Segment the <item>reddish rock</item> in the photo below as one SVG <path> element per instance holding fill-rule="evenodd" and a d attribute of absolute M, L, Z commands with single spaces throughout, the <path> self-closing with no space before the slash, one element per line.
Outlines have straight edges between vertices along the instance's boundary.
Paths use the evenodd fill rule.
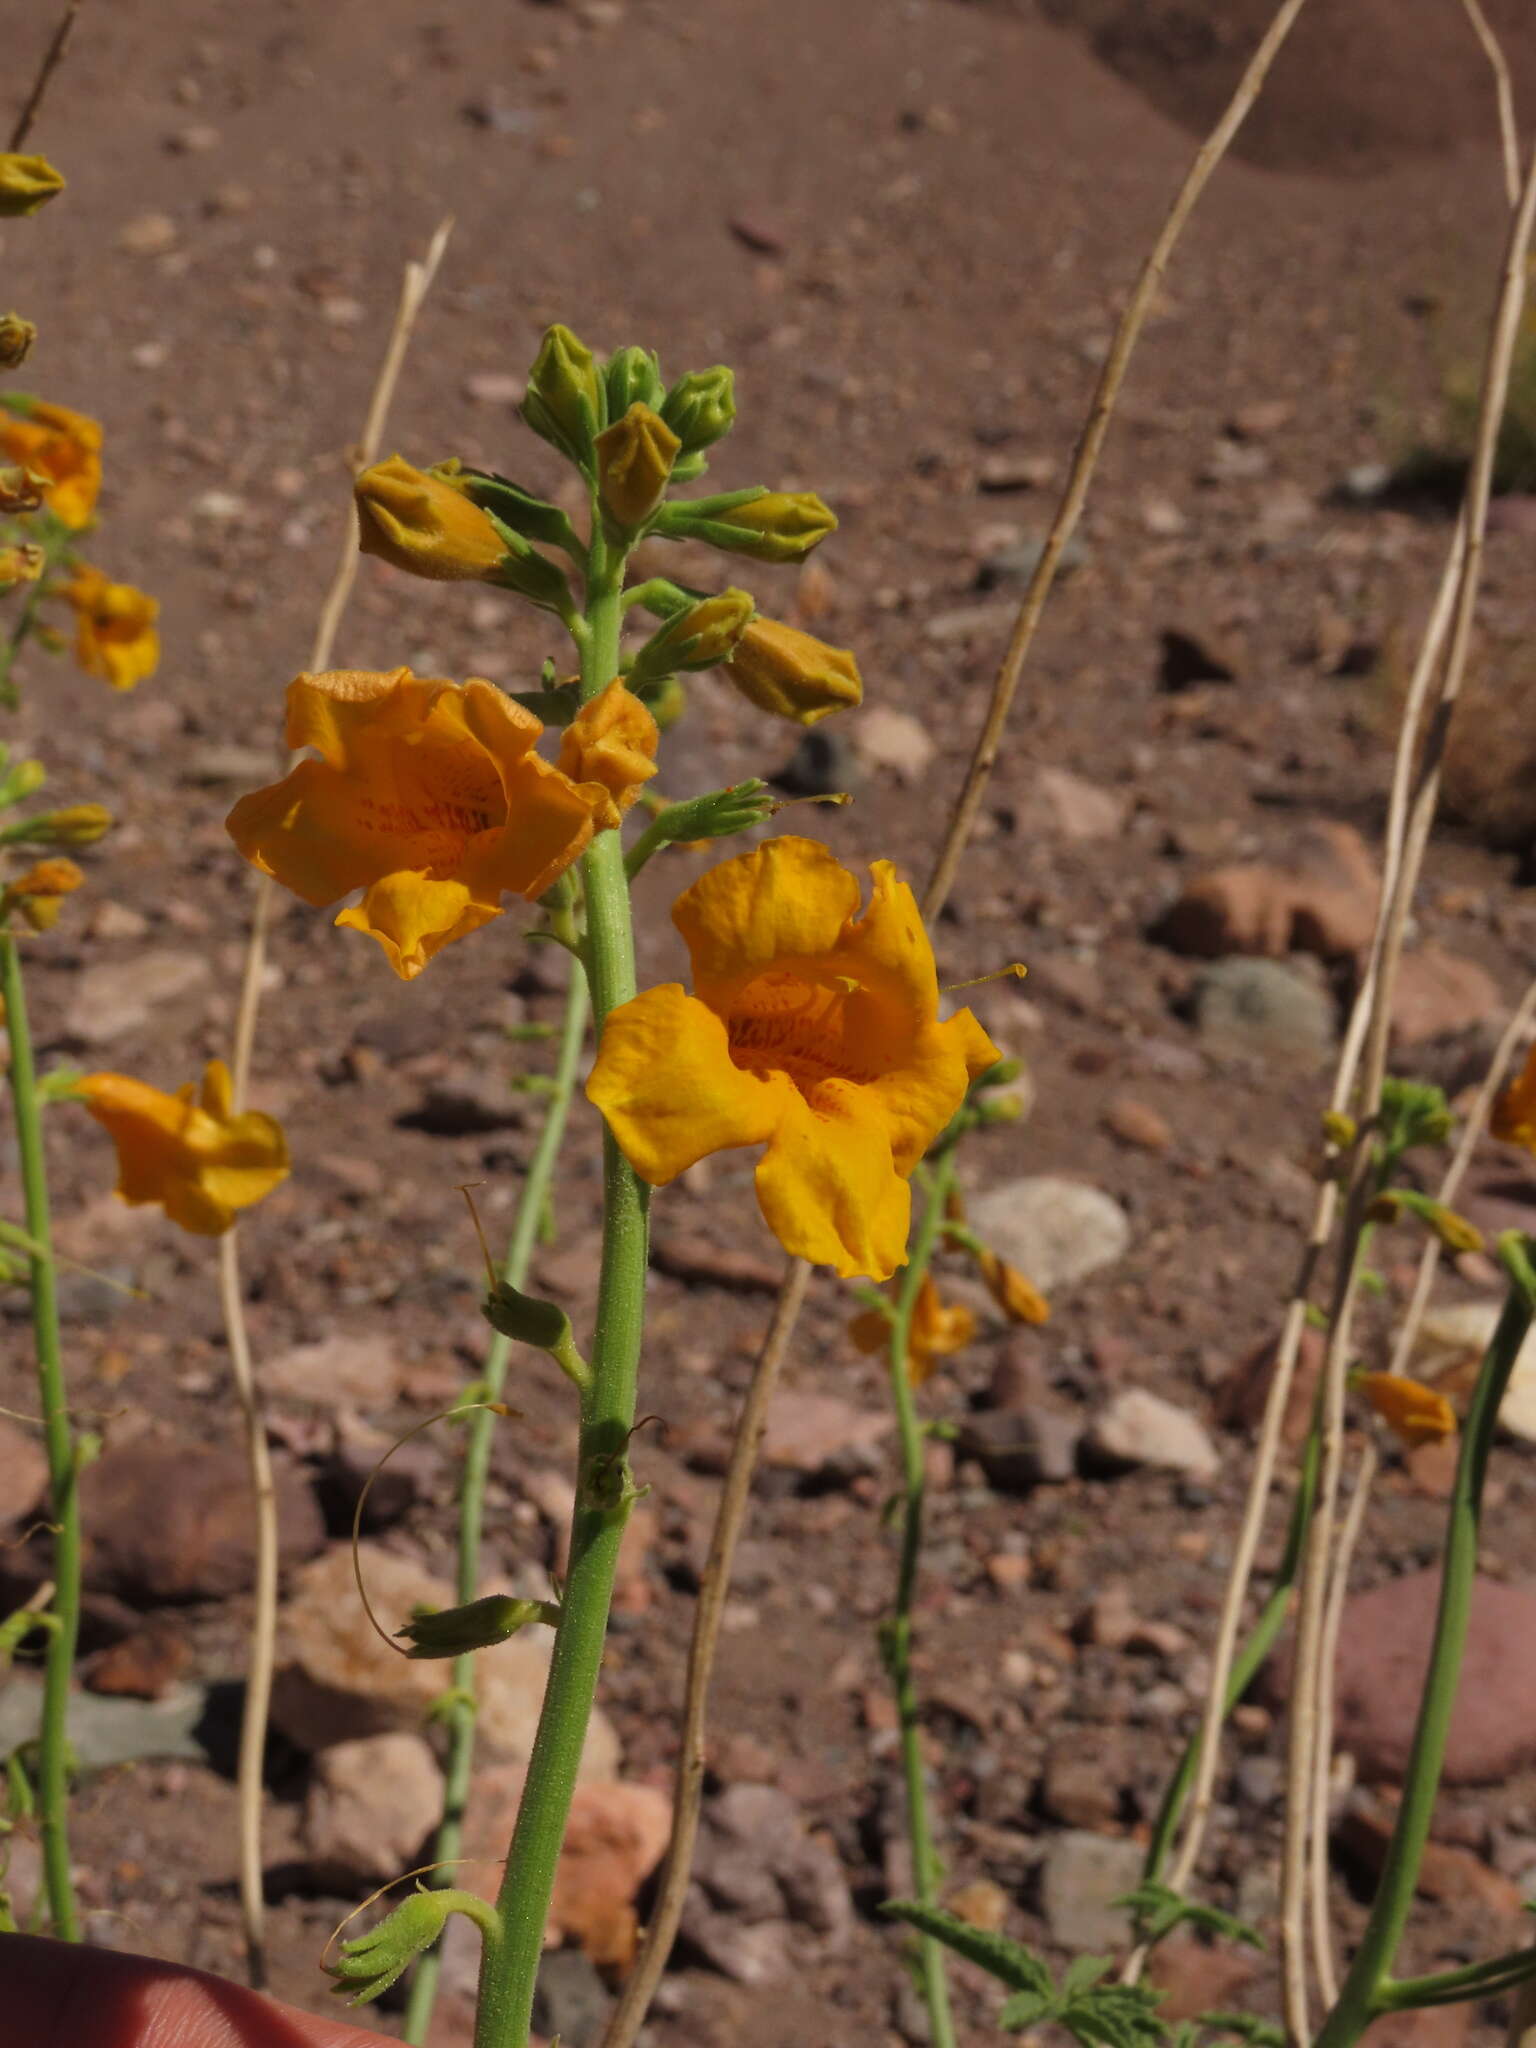
<path fill-rule="evenodd" d="M 1498 1017 L 1504 1008 L 1497 983 L 1485 969 L 1430 942 L 1402 958 L 1392 1000 L 1391 1013 L 1393 1040 L 1399 1046 L 1411 1046 L 1472 1027 Z"/>
<path fill-rule="evenodd" d="M 1234 2010 L 1242 2005 L 1245 1993 L 1262 1966 L 1262 1958 L 1249 1949 L 1212 1947 L 1189 1935 L 1176 1934 L 1155 1947 L 1147 1968 L 1148 1981 L 1164 1994 L 1158 2015 L 1173 2025 L 1196 2019 L 1202 2013 Z"/>
<path fill-rule="evenodd" d="M 85 1583 L 93 1590 L 148 1604 L 228 1596 L 248 1589 L 254 1574 L 254 1501 L 243 1452 L 189 1440 L 156 1437 L 108 1451 L 84 1471 L 80 1483 L 85 1542 Z M 323 1521 L 314 1494 L 292 1467 L 280 1463 L 275 1471 L 281 1561 L 290 1567 L 315 1554 L 326 1542 Z"/>
<path fill-rule="evenodd" d="M 162 1616 L 143 1628 L 94 1654 L 82 1670 L 83 1682 L 90 1691 L 100 1694 L 155 1700 L 163 1697 L 188 1668 L 191 1656 L 190 1646 L 178 1627 Z"/>
<path fill-rule="evenodd" d="M 1117 1095 L 1105 1107 L 1102 1118 L 1105 1128 L 1123 1143 L 1145 1150 L 1156 1152 L 1166 1151 L 1172 1143 L 1173 1131 L 1166 1119 L 1153 1109 L 1131 1097 Z"/>
<path fill-rule="evenodd" d="M 1344 1613 L 1338 1662 L 1335 1726 L 1337 1747 L 1353 1752 L 1361 1779 L 1400 1779 L 1406 1767 L 1431 1640 L 1439 1589 L 1439 1572 L 1426 1569 L 1351 1597 Z M 1499 1782 L 1536 1756 L 1536 1722 L 1529 1705 L 1536 1692 L 1536 1594 L 1480 1576 L 1475 1582 L 1466 1652 L 1449 1735 L 1444 1776 L 1450 1785 Z"/>
<path fill-rule="evenodd" d="M 1125 797 L 1062 768 L 1041 768 L 1036 775 L 1038 806 L 1059 836 L 1075 844 L 1117 837 L 1125 830 L 1128 805 Z"/>
<path fill-rule="evenodd" d="M 1278 1356 L 1279 1338 L 1268 1338 L 1234 1366 L 1216 1388 L 1213 1403 L 1216 1421 L 1225 1428 L 1257 1430 L 1261 1424 Z M 1322 1334 L 1309 1328 L 1303 1331 L 1282 1427 L 1283 1441 L 1292 1446 L 1299 1444 L 1307 1433 L 1326 1348 Z"/>
<path fill-rule="evenodd" d="M 1234 863 L 1194 880 L 1159 923 L 1157 937 L 1178 952 L 1210 959 L 1236 953 L 1281 957 L 1297 950 L 1328 958 L 1358 954 L 1370 943 L 1376 913 L 1379 887 L 1374 860 L 1355 828 L 1336 821 L 1317 821 L 1301 829 L 1282 863 Z"/>
<path fill-rule="evenodd" d="M 1369 2026 L 1361 2037 L 1361 2048 L 1462 2048 L 1469 2034 L 1474 2007 L 1466 2002 L 1452 2005 L 1417 2009 L 1384 2015 Z M 1453 1966 L 1449 1961 L 1443 1967 Z"/>
<path fill-rule="evenodd" d="M 634 1902 L 642 1884 L 664 1855 L 670 1837 L 672 1806 L 667 1794 L 649 1785 L 614 1783 L 579 1786 L 574 1798 L 559 1861 L 551 1904 L 550 1934 L 579 1942 L 595 1965 L 623 1969 L 633 1960 L 639 1925 Z"/>
<path fill-rule="evenodd" d="M 46 1455 L 36 1432 L 26 1430 L 8 1418 L 0 1417 L 0 1523 L 15 1524 L 33 1516 L 43 1505 L 48 1487 L 48 1465 Z"/>

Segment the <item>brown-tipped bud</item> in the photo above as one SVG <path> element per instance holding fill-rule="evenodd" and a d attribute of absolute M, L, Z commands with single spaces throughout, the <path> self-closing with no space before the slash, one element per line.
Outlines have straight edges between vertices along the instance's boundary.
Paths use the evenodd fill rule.
<path fill-rule="evenodd" d="M 31 543 L 19 543 L 13 545 L 0 547 L 0 587 L 39 580 L 46 561 L 45 551 L 39 546 Z"/>
<path fill-rule="evenodd" d="M 0 465 L 0 514 L 16 514 L 36 511 L 42 505 L 47 486 L 47 480 L 24 465 Z"/>
<path fill-rule="evenodd" d="M 0 370 L 11 370 L 19 367 L 25 362 L 36 339 L 37 329 L 33 323 L 14 313 L 0 316 Z"/>
<path fill-rule="evenodd" d="M 729 660 L 755 615 L 755 602 L 749 593 L 730 587 L 723 592 L 697 600 L 668 619 L 637 653 L 630 678 L 632 688 L 682 670 L 696 670 L 719 665 Z"/>
<path fill-rule="evenodd" d="M 762 562 L 782 563 L 800 560 L 838 525 L 834 514 L 816 494 L 764 491 L 753 494 L 730 494 L 719 500 L 672 501 L 658 513 L 657 530 L 669 537 L 697 539 Z"/>
<path fill-rule="evenodd" d="M 361 551 L 416 575 L 435 580 L 483 580 L 496 574 L 509 550 L 491 519 L 456 484 L 441 474 L 420 471 L 397 454 L 360 473 L 354 487 L 359 517 Z"/>
<path fill-rule="evenodd" d="M 738 690 L 759 709 L 808 727 L 833 712 L 858 707 L 862 698 L 861 676 L 852 652 L 833 647 L 807 633 L 777 621 L 759 617 L 750 624 L 737 643 L 724 671 Z"/>
<path fill-rule="evenodd" d="M 1050 1316 L 1049 1304 L 1041 1292 L 1018 1270 L 990 1250 L 984 1250 L 978 1259 L 982 1277 L 993 1299 L 1010 1322 L 1038 1326 L 1046 1323 Z"/>
<path fill-rule="evenodd" d="M 595 446 L 600 493 L 607 512 L 624 528 L 638 528 L 661 503 L 681 442 L 668 425 L 648 404 L 638 401 L 629 406 L 623 417 L 596 437 Z"/>
<path fill-rule="evenodd" d="M 12 218 L 34 214 L 64 188 L 65 179 L 43 156 L 0 151 L 0 218 Z"/>

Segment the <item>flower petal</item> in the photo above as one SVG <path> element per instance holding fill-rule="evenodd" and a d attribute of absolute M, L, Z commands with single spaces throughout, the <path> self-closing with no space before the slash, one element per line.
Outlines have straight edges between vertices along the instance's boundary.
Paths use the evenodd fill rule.
<path fill-rule="evenodd" d="M 562 736 L 558 768 L 576 784 L 592 783 L 600 827 L 617 828 L 622 814 L 633 804 L 643 783 L 655 775 L 659 731 L 650 710 L 628 690 L 621 679 L 616 678 L 581 708 Z"/>
<path fill-rule="evenodd" d="M 530 753 L 502 770 L 508 821 L 499 833 L 478 839 L 465 857 L 461 873 L 474 894 L 492 901 L 503 892 L 517 893 L 531 901 L 540 897 L 584 850 L 594 832 L 593 799 L 605 794 L 599 790 L 582 791 L 535 753 Z"/>
<path fill-rule="evenodd" d="M 908 1175 L 960 1106 L 970 1080 L 993 1064 L 1001 1055 L 967 1009 L 946 1023 L 923 1025 L 900 1061 L 893 1060 L 866 1087 L 885 1118 L 896 1170 Z"/>
<path fill-rule="evenodd" d="M 832 952 L 859 906 L 860 890 L 857 879 L 819 842 L 786 835 L 720 864 L 702 876 L 673 904 L 673 920 L 689 948 L 697 994 L 712 1007 L 729 996 L 733 987 L 768 969 L 781 970 L 799 960 L 817 960 Z"/>
<path fill-rule="evenodd" d="M 478 929 L 503 913 L 495 903 L 474 900 L 464 883 L 455 879 L 435 880 L 416 871 L 400 871 L 385 876 L 369 887 L 361 903 L 339 912 L 335 924 L 362 931 L 378 940 L 398 977 L 412 980 L 443 946 Z"/>
<path fill-rule="evenodd" d="M 306 759 L 278 782 L 243 796 L 228 814 L 226 828 L 242 856 L 316 909 L 377 879 L 399 852 L 393 842 L 381 843 L 380 834 L 368 831 L 362 795 L 333 765 Z"/>
<path fill-rule="evenodd" d="M 915 1017 L 930 1020 L 937 1015 L 938 983 L 933 951 L 911 887 L 898 879 L 893 863 L 883 860 L 871 863 L 873 886 L 869 907 L 847 930 L 845 948 L 857 957 L 860 976 L 868 985 L 898 1001 Z"/>
<path fill-rule="evenodd" d="M 710 1152 L 764 1142 L 799 1097 L 783 1076 L 766 1080 L 737 1068 L 730 1058 L 724 1024 L 713 1012 L 673 983 L 649 989 L 609 1014 L 586 1090 L 636 1172 L 651 1185 L 663 1185 Z"/>
<path fill-rule="evenodd" d="M 883 1119 L 861 1109 L 863 1090 L 850 1086 L 838 1090 L 835 1109 L 813 1110 L 796 1091 L 786 1095 L 786 1110 L 756 1171 L 756 1188 L 764 1217 L 786 1251 L 831 1268 L 843 1279 L 861 1275 L 884 1281 L 904 1262 L 910 1219 L 910 1187 L 895 1169 Z"/>

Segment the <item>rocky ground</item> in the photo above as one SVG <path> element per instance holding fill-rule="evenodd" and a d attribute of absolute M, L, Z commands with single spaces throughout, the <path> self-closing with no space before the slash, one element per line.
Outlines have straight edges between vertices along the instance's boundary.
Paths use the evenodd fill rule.
<path fill-rule="evenodd" d="M 557 473 L 511 410 L 544 323 L 738 370 L 742 420 L 713 475 L 820 489 L 843 529 L 800 579 L 763 571 L 760 598 L 860 654 L 868 700 L 817 753 L 705 680 L 666 760 L 670 793 L 761 773 L 858 798 L 814 820 L 839 853 L 926 868 L 1116 311 L 1190 149 L 1190 64 L 1101 69 L 1102 20 L 927 1 L 524 4 L 474 12 L 378 0 L 313 9 L 174 0 L 87 14 L 37 140 L 71 176 L 68 200 L 0 242 L 9 293 L 45 330 L 30 383 L 106 423 L 101 563 L 162 597 L 165 666 L 127 700 L 39 656 L 8 734 L 46 753 L 60 799 L 108 799 L 123 818 L 31 975 L 44 1057 L 178 1085 L 227 1044 L 251 887 L 221 828 L 232 795 L 270 774 L 283 685 L 302 664 L 342 526 L 346 443 L 373 377 L 404 257 L 452 210 L 456 235 L 401 386 L 390 441 L 420 461 L 453 451 L 553 488 Z M 1219 175 L 1168 276 L 938 948 L 946 980 L 1026 960 L 1030 978 L 976 992 L 993 1034 L 1029 1062 L 1033 1113 L 968 1150 L 973 1217 L 1052 1297 L 1043 1332 L 984 1328 L 922 1396 L 957 1435 L 935 1449 L 919 1650 L 940 1836 L 958 1906 L 1056 1953 L 1115 1945 L 1150 1812 L 1194 1716 L 1245 1476 L 1247 1427 L 1307 1210 L 1326 1067 L 1371 911 L 1395 686 L 1450 535 L 1443 508 L 1387 489 L 1392 469 L 1440 425 L 1447 376 L 1476 357 L 1497 265 L 1501 201 L 1486 74 L 1458 57 L 1411 72 L 1442 118 L 1372 125 L 1342 84 L 1358 26 L 1317 0 L 1314 59 L 1340 98 Z M 277 925 L 257 1063 L 260 1101 L 295 1133 L 296 1175 L 242 1230 L 252 1324 L 282 1465 L 288 1559 L 269 1844 L 278 1990 L 320 2006 L 319 1950 L 355 1898 L 414 1859 L 434 1811 L 438 1764 L 420 1729 L 433 1675 L 390 1659 L 355 1622 L 341 1541 L 363 1476 L 389 1440 L 453 1399 L 482 1355 L 475 1255 L 455 1184 L 480 1179 L 487 1223 L 504 1227 L 531 1142 L 532 1101 L 507 1083 L 545 1058 L 506 1029 L 557 1015 L 558 973 L 505 923 L 401 987 L 369 946 L 294 904 Z M 776 1410 L 722 1646 L 701 1880 L 652 2033 L 658 2044 L 920 2041 L 923 2026 L 877 1902 L 906 1884 L 895 1733 L 874 1639 L 894 1570 L 880 1511 L 895 1469 L 879 1367 L 848 1341 L 849 1296 L 819 1279 Z M 238 1973 L 232 1760 L 249 1561 L 234 1412 L 208 1251 L 114 1201 L 105 1139 L 67 1110 L 52 1113 L 73 1391 L 107 1450 L 85 1481 L 92 1550 L 76 1846 L 93 1936 Z M 690 1606 L 733 1416 L 780 1266 L 750 1200 L 750 1161 L 725 1154 L 657 1201 L 642 1478 L 543 2016 L 571 2047 L 589 2038 L 664 1821 Z M 1433 845 L 1397 1019 L 1397 1069 L 1465 1089 L 1536 957 L 1520 643 L 1531 629 L 1529 507 L 1506 501 L 1491 533 L 1476 695 L 1457 743 L 1462 811 Z M 1474 1668 L 1409 1961 L 1420 1969 L 1493 1952 L 1536 1882 L 1530 1449 L 1500 1449 Z M 1345 1641 L 1336 1896 L 1341 1937 L 1358 1927 L 1381 1844 L 1445 1483 L 1443 1460 L 1392 1457 L 1369 1516 Z M 346 663 L 526 681 L 550 643 L 499 597 L 409 583 L 369 561 L 337 651 Z M 563 1381 L 521 1362 L 491 1498 L 490 1567 L 521 1585 L 557 1561 L 574 1433 Z M 1241 1708 L 1209 1854 L 1212 1898 L 1263 1923 L 1273 1914 L 1283 1732 L 1273 1687 Z M 395 1460 L 368 1538 L 375 1597 L 407 1604 L 449 1573 L 456 1441 L 440 1428 Z M 538 1691 L 534 1638 L 487 1655 L 483 1853 L 501 1843 Z M 575 1129 L 537 1279 L 579 1315 L 589 1309 L 598 1201 L 595 1136 Z M 1271 1966 L 1182 1944 L 1166 1965 L 1179 2010 L 1274 2000 Z M 1489 1147 L 1467 1206 L 1484 1222 L 1536 1221 L 1536 1190 L 1516 1157 Z M 643 975 L 678 970 L 665 906 L 699 860 L 678 854 L 643 886 Z M 6 1514 L 30 1523 L 41 1473 L 25 1432 L 3 1439 Z M 1416 1245 L 1389 1232 L 1367 1350 L 1383 1345 Z M 29 1411 L 24 1322 L 7 1303 L 1 1399 Z M 0 1695 L 7 1741 L 31 1730 L 36 1681 L 20 1670 Z M 965 2039 L 992 2039 L 993 1994 L 958 1970 Z M 1445 1281 L 1448 1302 L 1490 1299 L 1492 1270 L 1473 1257 Z M 439 2042 L 467 2041 L 461 1953 Z M 43 1569 L 26 1542 L 3 1554 L 14 1591 Z M 1436 2039 L 1498 2018 L 1451 2008 Z M 20 1839 L 10 1881 L 24 1894 L 36 1854 Z M 19 1199 L 0 1152 L 0 1213 Z"/>

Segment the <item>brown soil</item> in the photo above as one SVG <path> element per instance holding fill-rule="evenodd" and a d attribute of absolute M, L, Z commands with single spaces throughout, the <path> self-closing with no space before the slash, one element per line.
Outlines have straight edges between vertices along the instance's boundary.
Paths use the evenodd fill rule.
<path fill-rule="evenodd" d="M 599 346 L 656 345 L 669 371 L 725 359 L 738 367 L 742 419 L 713 476 L 819 488 L 841 513 L 817 630 L 858 650 L 872 701 L 916 714 L 940 750 L 918 785 L 863 772 L 856 805 L 815 825 L 847 857 L 894 854 L 921 878 L 966 758 L 1005 624 L 958 644 L 927 638 L 924 622 L 966 604 L 993 526 L 1044 527 L 1050 492 L 983 493 L 989 457 L 1068 457 L 1110 324 L 1191 147 L 1181 125 L 1204 118 L 1261 8 L 1226 8 L 1185 57 L 1172 12 L 1072 10 L 1153 105 L 1057 28 L 981 7 L 863 0 L 422 8 L 411 0 L 164 4 L 88 10 L 36 140 L 71 176 L 67 202 L 3 235 L 8 294 L 44 328 L 29 384 L 106 422 L 101 563 L 163 599 L 164 669 L 128 700 L 38 657 L 17 731 L 45 751 L 60 800 L 109 797 L 124 826 L 90 863 L 92 892 L 143 913 L 152 943 L 207 954 L 214 980 L 110 1048 L 108 1063 L 173 1087 L 226 1046 L 251 885 L 221 829 L 232 790 L 204 780 L 210 747 L 276 745 L 281 689 L 302 663 L 342 527 L 345 444 L 372 380 L 404 258 L 452 210 L 456 237 L 403 380 L 389 440 L 420 460 L 452 451 L 552 487 L 558 472 L 507 409 L 472 401 L 466 378 L 527 367 L 544 323 L 560 317 Z M 1122 1380 L 1204 1410 L 1214 1382 L 1274 1327 L 1306 1213 L 1321 1077 L 1212 1055 L 1183 1015 L 1189 972 L 1144 933 L 1206 860 L 1282 850 L 1304 818 L 1379 826 L 1386 761 L 1378 688 L 1323 657 L 1338 630 L 1367 644 L 1422 607 L 1450 536 L 1438 518 L 1335 504 L 1338 479 L 1436 420 L 1440 359 L 1425 304 L 1474 339 L 1496 272 L 1501 200 L 1485 78 L 1449 5 L 1370 36 L 1322 1 L 1251 135 L 1252 162 L 1224 167 L 1179 253 L 1140 352 L 1085 526 L 1089 558 L 1054 601 L 963 885 L 937 936 L 946 981 L 1027 959 L 1031 982 L 981 991 L 978 1007 L 1038 1081 L 1033 1119 L 973 1145 L 974 1183 L 1055 1170 L 1092 1178 L 1130 1210 L 1134 1244 L 1120 1265 L 1062 1294 L 1036 1351 L 1061 1399 L 1087 1408 Z M 446 1070 L 539 1064 L 502 1026 L 555 1014 L 507 922 L 401 987 L 368 944 L 295 904 L 281 916 L 258 1056 L 261 1101 L 290 1122 L 299 1170 L 244 1231 L 254 1341 L 264 1355 L 342 1328 L 385 1329 L 438 1394 L 367 1419 L 403 1429 L 475 1368 L 476 1264 L 455 1183 L 483 1178 L 488 1222 L 504 1225 L 529 1133 L 442 1138 L 402 1123 Z M 920 1615 L 940 1830 L 953 1880 L 994 1877 L 1010 1894 L 1010 1931 L 1037 1940 L 1041 1759 L 1063 1729 L 1131 1745 L 1123 1824 L 1143 1825 L 1199 1695 L 1198 1654 L 1157 1663 L 1064 1640 L 1096 1589 L 1123 1578 L 1137 1612 L 1208 1637 L 1244 1483 L 1242 1441 L 1226 1437 L 1222 1477 L 1206 1489 L 1147 1473 L 1007 1498 L 961 1471 L 936 1497 Z M 872 1917 L 900 1804 L 874 1633 L 894 1569 L 879 1479 L 810 1499 L 764 1490 L 741 1602 L 757 1619 L 726 1634 L 714 1700 L 719 1728 L 752 1735 L 844 1860 L 863 1911 L 851 1949 L 762 1996 L 689 1967 L 658 2041 L 875 2044 L 910 2023 L 897 1940 Z M 728 1430 L 767 1300 L 655 1276 L 642 1406 L 666 1419 L 639 1459 L 662 1512 L 650 1612 L 616 1631 L 604 1692 L 637 1776 L 669 1767 L 689 1614 L 682 1567 L 712 1489 L 683 1453 Z M 91 1781 L 77 1823 L 82 1882 L 98 1935 L 238 1973 L 232 1787 L 211 1770 L 143 1764 Z M 235 1438 L 209 1253 L 163 1229 L 113 1251 L 155 1295 L 69 1326 L 76 1398 L 116 1432 L 171 1426 L 211 1443 Z M 346 664 L 525 680 L 553 642 L 510 605 L 400 580 L 368 562 L 337 653 Z M 1531 970 L 1536 917 L 1507 860 L 1447 832 L 1432 851 L 1419 929 L 1491 969 L 1511 1003 Z M 707 679 L 667 758 L 677 793 L 779 768 L 793 742 Z M 508 1568 L 540 1525 L 516 1514 L 522 1474 L 569 1458 L 571 1413 L 555 1374 L 521 1366 L 490 1538 Z M 657 1202 L 658 1227 L 765 1255 L 745 1161 L 730 1155 Z M 879 1368 L 845 1341 L 848 1297 L 823 1277 L 802 1325 L 790 1382 L 882 1405 Z M 63 1025 L 81 970 L 144 942 L 88 938 L 85 907 L 36 950 L 33 1005 L 46 1058 L 81 1060 Z M 1022 823 L 1039 763 L 1067 767 L 1130 800 L 1123 836 L 1079 846 Z M 546 1278 L 584 1310 L 598 1189 L 593 1131 L 572 1138 Z M 1441 1512 L 1393 1469 L 1372 1512 L 1358 1577 L 1375 1580 L 1432 1552 Z M 277 1989 L 321 2007 L 316 1954 L 347 1902 L 309 1896 L 276 1872 Z M 1276 1820 L 1225 1779 L 1211 1865 L 1220 1903 L 1276 1853 Z M 1194 621 L 1241 646 L 1238 680 L 1173 697 L 1157 688 L 1161 632 Z M 1489 629 L 1530 632 L 1529 541 L 1509 531 L 1489 541 Z M 101 1200 L 106 1144 L 63 1111 L 52 1118 L 61 1211 Z M 698 861 L 682 855 L 643 887 L 642 978 L 679 971 L 665 905 Z M 1236 415 L 1280 401 L 1263 474 L 1204 481 Z M 1530 1826 L 1536 1778 L 1463 1799 L 1456 1816 L 1479 1844 Z M 239 1677 L 240 1603 L 189 1615 L 198 1676 Z M 1404 1968 L 1490 1950 L 1472 1908 L 1436 1907 Z M 928 1409 L 958 1415 L 987 1388 L 996 1344 L 979 1343 L 932 1384 Z M 451 1532 L 448 1446 L 436 1494 L 397 1539 L 440 1564 Z M 1167 1119 L 1168 1152 L 1130 1149 L 1103 1122 L 1121 1094 Z M 1330 180 L 1355 117 L 1321 94 L 1356 77 L 1367 170 Z M 298 1778 L 274 1769 L 273 1863 L 292 1867 Z M 959 1971 L 966 2041 L 991 2040 L 992 1992 Z M 985 1561 L 1022 1539 L 1035 1563 L 1026 1589 L 995 1586 Z M 174 223 L 172 247 L 135 255 L 120 238 L 146 212 Z M 12 1321 L 0 1400 L 26 1410 L 25 1345 Z M 1507 1453 L 1504 1515 L 1529 1514 L 1532 1466 Z M 1051 1680 L 1020 1691 L 1003 1660 L 1022 1648 Z M 1528 1568 L 1510 1521 L 1491 1540 L 1512 1573 Z M 764 602 L 793 604 L 792 578 L 762 573 Z"/>

